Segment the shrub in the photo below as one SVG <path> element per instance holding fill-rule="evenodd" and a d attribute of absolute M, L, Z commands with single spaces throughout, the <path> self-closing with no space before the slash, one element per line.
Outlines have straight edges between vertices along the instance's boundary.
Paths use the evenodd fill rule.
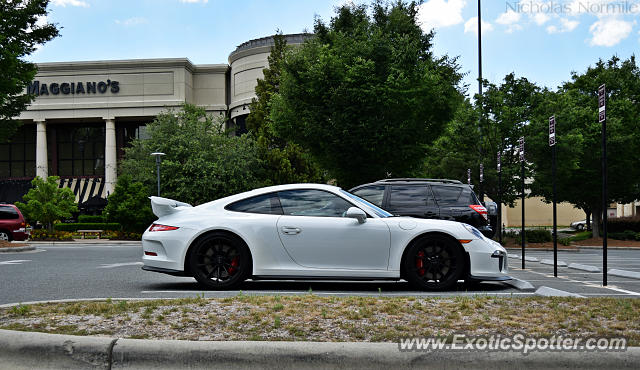
<path fill-rule="evenodd" d="M 552 241 L 552 236 L 550 231 L 545 229 L 534 229 L 532 230 L 525 230 L 525 238 L 527 242 L 532 243 L 541 243 L 548 242 Z"/>
<path fill-rule="evenodd" d="M 133 232 L 117 231 L 110 231 L 103 234 L 103 238 L 107 239 L 118 240 L 141 240 L 142 236 L 142 234 Z"/>
<path fill-rule="evenodd" d="M 558 240 L 559 243 L 565 246 L 569 246 L 571 243 L 571 238 L 563 238 Z"/>
<path fill-rule="evenodd" d="M 45 179 L 36 176 L 31 182 L 33 186 L 23 198 L 26 203 L 16 202 L 16 205 L 28 220 L 33 221 L 39 221 L 48 228 L 49 231 L 53 231 L 52 225 L 56 221 L 71 217 L 73 212 L 77 212 L 77 206 L 74 193 L 68 188 L 59 188 L 57 182 L 60 178 L 56 176 L 50 176 Z"/>
<path fill-rule="evenodd" d="M 73 235 L 71 232 L 61 231 L 49 231 L 46 229 L 34 229 L 31 233 L 30 238 L 31 240 L 40 241 L 58 241 L 73 240 Z"/>
<path fill-rule="evenodd" d="M 148 198 L 149 192 L 141 182 L 132 182 L 130 175 L 123 175 L 118 178 L 114 191 L 108 198 L 108 203 L 103 212 L 105 219 L 110 222 L 118 222 L 122 227 L 123 231 L 140 233 L 153 222 L 156 218 L 152 211 L 150 202 Z"/>
<path fill-rule="evenodd" d="M 633 231 L 629 230 L 627 230 L 623 232 L 616 232 L 608 233 L 608 237 L 612 239 L 623 240 L 636 240 L 636 238 L 637 234 Z"/>
<path fill-rule="evenodd" d="M 607 223 L 608 227 L 608 232 L 615 233 L 630 231 L 636 232 L 636 233 L 640 232 L 640 215 L 635 215 L 637 216 L 614 218 L 609 218 Z"/>
<path fill-rule="evenodd" d="M 102 230 L 106 231 L 111 230 L 116 231 L 121 229 L 121 225 L 118 223 L 59 223 L 54 225 L 54 229 L 57 231 L 63 231 L 74 232 L 78 230 Z"/>
<path fill-rule="evenodd" d="M 101 215 L 79 215 L 78 218 L 78 222 L 81 223 L 103 223 L 105 222 L 105 218 Z"/>

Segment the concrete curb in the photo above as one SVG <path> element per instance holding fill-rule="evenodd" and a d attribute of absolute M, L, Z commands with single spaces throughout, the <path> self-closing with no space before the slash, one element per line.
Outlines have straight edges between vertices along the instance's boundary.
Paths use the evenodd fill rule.
<path fill-rule="evenodd" d="M 460 367 L 506 369 L 521 368 L 577 368 L 606 368 L 635 369 L 640 361 L 640 347 L 629 348 L 624 352 L 533 352 L 526 355 L 516 352 L 421 350 L 408 352 L 400 351 L 398 343 L 338 342 L 265 342 L 257 341 L 203 342 L 164 340 L 149 340 L 85 337 L 0 330 L 0 367 L 13 369 L 46 368 L 84 369 L 91 368 L 111 369 L 124 368 L 149 369 L 166 368 L 249 369 L 308 369 L 331 368 L 384 369 L 392 367 L 411 368 L 435 368 L 439 369 Z"/>
<path fill-rule="evenodd" d="M 551 259 L 543 259 L 539 262 L 542 264 L 549 265 L 554 265 L 554 261 Z M 557 261 L 557 266 L 560 267 L 566 267 L 568 266 L 566 262 L 562 261 Z"/>
<path fill-rule="evenodd" d="M 572 263 L 568 265 L 568 268 L 573 269 L 580 270 L 588 272 L 598 273 L 601 272 L 600 268 L 596 267 L 596 266 L 580 264 L 576 263 Z"/>
<path fill-rule="evenodd" d="M 30 241 L 28 242 L 30 245 L 55 247 L 56 246 L 80 246 L 81 244 L 86 245 L 93 245 L 91 244 L 100 245 L 118 246 L 121 245 L 141 245 L 141 241 L 113 241 L 106 239 L 84 239 L 86 240 L 79 239 L 69 241 Z"/>
<path fill-rule="evenodd" d="M 509 285 L 519 290 L 524 291 L 534 291 L 535 287 L 530 283 L 528 281 L 522 280 L 516 278 L 512 278 L 511 280 L 504 281 L 503 284 Z"/>
<path fill-rule="evenodd" d="M 612 249 L 627 250 L 640 250 L 640 247 L 616 247 L 608 246 L 607 248 L 608 250 Z M 599 249 L 601 250 L 603 248 L 601 244 L 600 246 L 576 246 L 577 248 L 584 249 Z"/>
<path fill-rule="evenodd" d="M 640 279 L 640 272 L 624 270 L 616 269 L 611 269 L 606 272 L 610 275 L 615 276 L 628 278 L 635 279 Z"/>
<path fill-rule="evenodd" d="M 28 246 L 20 247 L 12 247 L 0 248 L 0 253 L 9 252 L 19 252 L 35 250 L 36 248 L 35 246 L 29 245 Z"/>
<path fill-rule="evenodd" d="M 552 288 L 544 286 L 540 286 L 535 292 L 536 296 L 537 295 L 548 297 L 569 297 L 586 298 L 583 296 L 578 294 Z"/>
<path fill-rule="evenodd" d="M 525 255 L 525 261 L 530 262 L 539 262 L 539 259 L 535 257 L 526 257 Z"/>

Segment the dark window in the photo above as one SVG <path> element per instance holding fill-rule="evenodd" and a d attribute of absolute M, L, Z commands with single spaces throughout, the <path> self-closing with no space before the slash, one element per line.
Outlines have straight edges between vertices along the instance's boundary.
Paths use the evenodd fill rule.
<path fill-rule="evenodd" d="M 61 125 L 55 125 L 55 135 L 57 150 L 57 175 L 64 176 L 77 176 L 104 175 L 105 127 L 101 124 L 83 126 Z"/>
<path fill-rule="evenodd" d="M 432 189 L 434 193 L 436 201 L 439 206 L 464 206 L 478 203 L 476 196 L 470 189 L 461 187 L 451 186 L 431 185 Z"/>
<path fill-rule="evenodd" d="M 231 204 L 226 207 L 229 210 L 238 212 L 282 215 L 282 210 L 275 195 L 276 194 L 266 194 L 245 199 Z"/>
<path fill-rule="evenodd" d="M 35 125 L 31 124 L 27 124 L 21 126 L 7 143 L 0 144 L 0 178 L 31 177 L 35 177 L 35 161 L 36 149 L 35 145 L 36 135 Z"/>
<path fill-rule="evenodd" d="M 391 209 L 406 207 L 425 206 L 432 206 L 433 204 L 426 185 L 396 185 L 391 188 L 389 203 Z"/>
<path fill-rule="evenodd" d="M 13 207 L 7 206 L 0 206 L 0 219 L 4 220 L 13 219 L 18 219 L 19 217 L 18 213 Z"/>
<path fill-rule="evenodd" d="M 362 198 L 379 207 L 382 207 L 383 198 L 384 194 L 385 187 L 376 185 L 377 186 L 368 186 L 357 190 L 352 193 Z"/>
<path fill-rule="evenodd" d="M 285 215 L 313 216 L 320 217 L 342 217 L 349 207 L 354 207 L 351 203 L 335 195 L 325 191 L 310 189 L 301 189 L 297 190 L 282 191 L 278 193 L 283 210 Z"/>

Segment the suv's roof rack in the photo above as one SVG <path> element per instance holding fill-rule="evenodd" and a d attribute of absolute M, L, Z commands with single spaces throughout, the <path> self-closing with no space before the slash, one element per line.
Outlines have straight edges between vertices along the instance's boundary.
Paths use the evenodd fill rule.
<path fill-rule="evenodd" d="M 377 181 L 380 182 L 433 182 L 448 183 L 453 184 L 462 184 L 462 182 L 458 180 L 442 179 L 419 178 L 418 178 L 392 178 L 388 179 L 385 179 Z"/>

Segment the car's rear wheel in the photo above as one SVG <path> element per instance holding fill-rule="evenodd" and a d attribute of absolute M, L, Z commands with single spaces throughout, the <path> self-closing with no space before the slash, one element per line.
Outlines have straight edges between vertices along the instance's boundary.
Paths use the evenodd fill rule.
<path fill-rule="evenodd" d="M 251 272 L 251 261 L 248 249 L 244 242 L 236 236 L 221 232 L 216 232 L 204 236 L 196 242 L 190 255 L 190 268 L 196 280 L 208 288 L 215 289 L 228 289 L 239 285 Z"/>
<path fill-rule="evenodd" d="M 407 280 L 416 287 L 423 290 L 442 290 L 452 287 L 460 278 L 463 274 L 465 262 L 463 252 L 460 246 L 453 240 L 444 236 L 436 235 L 432 235 L 423 237 L 413 242 L 406 254 L 404 261 L 404 269 Z"/>

